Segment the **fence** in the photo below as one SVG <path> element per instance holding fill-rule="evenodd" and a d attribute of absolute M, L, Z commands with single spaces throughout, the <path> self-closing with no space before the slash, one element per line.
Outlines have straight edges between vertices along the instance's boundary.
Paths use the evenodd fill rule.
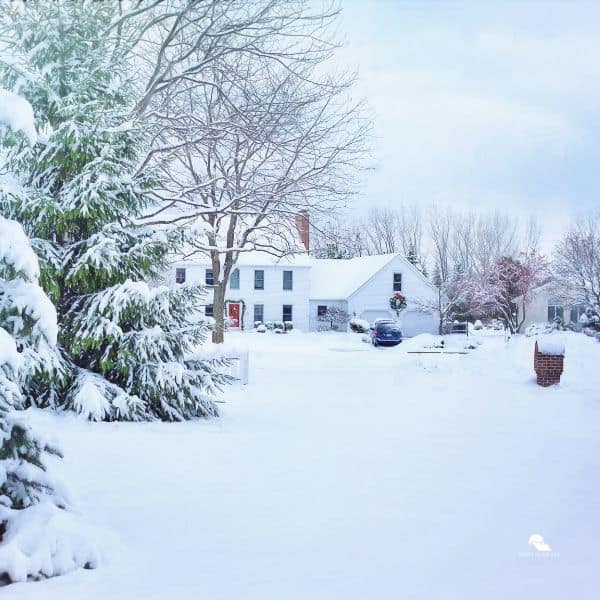
<path fill-rule="evenodd" d="M 230 363 L 229 367 L 224 367 L 225 373 L 236 379 L 240 385 L 247 385 L 249 377 L 249 354 L 248 350 L 243 350 L 241 351 L 237 351 L 227 352 L 223 357 L 228 359 Z"/>

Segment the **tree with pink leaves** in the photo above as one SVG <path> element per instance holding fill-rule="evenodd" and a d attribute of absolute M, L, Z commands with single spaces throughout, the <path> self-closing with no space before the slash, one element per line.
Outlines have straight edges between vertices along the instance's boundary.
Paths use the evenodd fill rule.
<path fill-rule="evenodd" d="M 498 318 L 502 320 L 511 333 L 518 333 L 526 318 L 526 308 L 538 288 L 548 281 L 548 267 L 545 258 L 535 251 L 530 253 L 522 253 L 520 260 L 509 257 L 501 257 L 496 260 L 482 273 L 464 279 L 470 310 L 473 314 Z"/>

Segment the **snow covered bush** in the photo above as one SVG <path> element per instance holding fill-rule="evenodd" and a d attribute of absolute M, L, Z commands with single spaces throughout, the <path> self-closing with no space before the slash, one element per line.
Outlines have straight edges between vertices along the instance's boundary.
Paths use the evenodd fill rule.
<path fill-rule="evenodd" d="M 370 324 L 367 320 L 356 318 L 358 317 L 352 317 L 349 322 L 349 325 L 352 332 L 359 333 L 365 333 L 369 332 L 370 328 Z"/>
<path fill-rule="evenodd" d="M 123 64 L 111 62 L 112 50 L 104 35 L 115 9 L 112 3 L 54 2 L 24 5 L 0 15 L 0 26 L 13 55 L 7 61 L 0 53 L 0 81 L 7 88 L 18 88 L 31 103 L 45 141 L 33 147 L 6 138 L 8 170 L 16 175 L 16 184 L 0 196 L 0 211 L 23 224 L 41 261 L 41 283 L 57 308 L 60 328 L 59 341 L 65 353 L 60 373 L 51 382 L 35 376 L 24 390 L 28 404 L 58 405 L 78 411 L 90 419 L 181 419 L 218 414 L 211 396 L 229 379 L 221 374 L 219 359 L 202 359 L 195 349 L 205 340 L 209 325 L 199 314 L 204 298 L 203 287 L 184 285 L 152 292 L 144 282 L 152 280 L 165 268 L 167 255 L 183 242 L 178 231 L 154 230 L 139 226 L 140 217 L 153 206 L 161 182 L 156 173 L 140 165 L 148 135 L 147 123 L 132 116 L 135 94 Z"/>

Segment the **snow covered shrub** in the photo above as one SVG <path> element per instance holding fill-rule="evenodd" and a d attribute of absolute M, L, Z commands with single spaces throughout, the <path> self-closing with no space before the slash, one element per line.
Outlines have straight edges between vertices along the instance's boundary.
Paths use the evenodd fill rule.
<path fill-rule="evenodd" d="M 42 378 L 34 377 L 25 389 L 28 404 L 59 405 L 76 410 L 91 419 L 181 419 L 218 414 L 211 396 L 227 379 L 220 373 L 217 359 L 187 358 L 205 339 L 208 326 L 198 310 L 204 294 L 199 286 L 178 285 L 176 290 L 150 291 L 144 281 L 154 280 L 165 267 L 167 255 L 183 242 L 180 232 L 139 227 L 140 218 L 156 205 L 153 192 L 162 186 L 156 172 L 139 166 L 148 137 L 148 124 L 132 116 L 136 96 L 122 62 L 112 62 L 112 50 L 104 34 L 115 11 L 113 3 L 56 2 L 25 4 L 1 14 L 0 23 L 15 56 L 5 62 L 0 55 L 0 81 L 9 88 L 18 86 L 33 106 L 40 130 L 46 131 L 44 143 L 32 147 L 8 142 L 7 165 L 17 178 L 17 185 L 0 197 L 0 211 L 23 224 L 41 261 L 41 283 L 57 308 L 60 326 L 59 341 L 64 351 L 63 371 L 50 387 Z M 21 75 L 26 63 L 27 77 Z"/>
<path fill-rule="evenodd" d="M 256 331 L 260 333 L 264 333 L 268 330 L 267 329 L 264 324 L 261 324 L 256 327 Z"/>
<path fill-rule="evenodd" d="M 254 324 L 254 328 L 257 329 L 258 327 L 263 325 L 262 321 L 255 321 Z"/>
<path fill-rule="evenodd" d="M 481 330 L 483 329 L 483 325 L 481 321 L 482 320 L 476 320 L 473 327 L 474 330 Z"/>
<path fill-rule="evenodd" d="M 268 331 L 272 331 L 274 328 L 274 323 L 269 321 L 268 321 L 264 323 L 264 325 Z"/>
<path fill-rule="evenodd" d="M 525 336 L 530 337 L 542 334 L 546 334 L 551 333 L 554 329 L 553 324 L 547 323 L 534 323 L 527 327 L 525 331 Z"/>
<path fill-rule="evenodd" d="M 31 362 L 38 368 L 55 345 L 57 333 L 56 313 L 50 301 L 38 285 L 39 270 L 37 260 L 20 225 L 0 216 L 0 580 L 8 583 L 58 575 L 83 566 L 92 567 L 98 562 L 97 552 L 75 524 L 76 517 L 65 511 L 67 500 L 47 471 L 46 458 L 50 455 L 61 456 L 57 449 L 31 429 L 15 410 L 23 405 L 20 372 L 32 371 Z"/>
<path fill-rule="evenodd" d="M 350 319 L 349 324 L 351 331 L 357 333 L 365 333 L 369 332 L 370 328 L 370 324 L 367 320 L 356 318 L 358 317 L 354 317 Z"/>
<path fill-rule="evenodd" d="M 582 327 L 582 331 L 588 335 L 595 338 L 600 342 L 600 310 L 596 307 L 588 306 L 585 311 L 580 317 L 579 322 Z"/>
<path fill-rule="evenodd" d="M 287 332 L 288 332 L 293 330 L 293 322 L 291 321 L 286 321 L 283 323 L 284 327 L 284 331 Z"/>

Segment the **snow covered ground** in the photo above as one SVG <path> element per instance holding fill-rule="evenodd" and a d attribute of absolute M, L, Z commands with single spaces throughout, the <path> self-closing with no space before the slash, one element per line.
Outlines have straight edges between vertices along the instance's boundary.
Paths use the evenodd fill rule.
<path fill-rule="evenodd" d="M 102 567 L 40 582 L 3 587 L 0 595 L 8 600 L 179 599 L 449 599 L 598 598 L 600 537 L 600 344 L 580 334 L 559 334 L 567 349 L 562 385 L 544 390 L 535 384 L 533 370 L 533 338 L 513 338 L 507 345 L 500 336 L 484 336 L 482 345 L 467 355 L 410 355 L 406 351 L 419 345 L 413 340 L 393 349 L 376 349 L 362 342 L 357 334 L 294 334 L 289 335 L 241 334 L 230 338 L 251 348 L 250 386 L 229 390 L 220 420 L 167 424 L 93 424 L 40 412 L 30 414 L 38 425 L 53 428 L 66 456 L 57 467 L 72 484 L 82 512 L 102 533 L 99 540 L 108 558 Z M 553 552 L 538 552 L 527 544 L 531 534 L 540 534 Z"/>

